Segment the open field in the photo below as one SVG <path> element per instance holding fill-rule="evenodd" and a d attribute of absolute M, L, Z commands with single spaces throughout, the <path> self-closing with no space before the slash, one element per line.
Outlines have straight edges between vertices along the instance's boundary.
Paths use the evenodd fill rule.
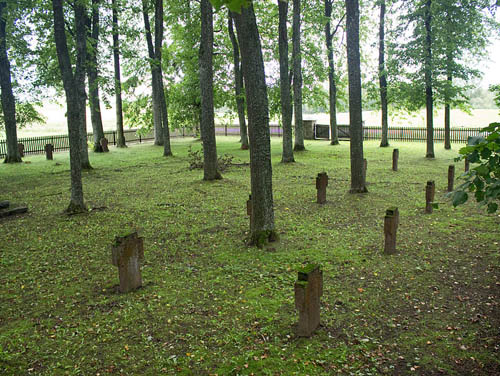
<path fill-rule="evenodd" d="M 66 110 L 63 106 L 52 103 L 47 103 L 39 110 L 46 118 L 46 124 L 42 125 L 34 125 L 18 131 L 18 137 L 31 137 L 51 135 L 67 134 L 67 128 L 65 114 Z M 469 115 L 459 110 L 452 110 L 451 118 L 453 127 L 484 127 L 494 121 L 500 121 L 500 117 L 498 109 L 476 109 Z M 390 126 L 399 127 L 399 126 L 420 127 L 425 127 L 425 110 L 413 116 L 405 115 L 401 115 L 390 120 Z M 102 114 L 104 130 L 114 130 L 116 126 L 114 109 L 107 109 L 102 106 Z M 363 118 L 367 126 L 380 126 L 380 113 L 377 111 L 363 111 Z M 329 124 L 329 114 L 305 114 L 304 119 L 315 119 L 322 124 Z M 444 127 L 444 117 L 443 110 L 439 110 L 435 112 L 435 128 Z M 338 113 L 338 124 L 349 124 L 349 117 L 348 113 Z M 89 132 L 91 131 L 90 116 L 89 109 L 87 109 L 87 124 Z M 134 124 L 125 124 L 126 127 L 134 128 Z M 228 121 L 222 118 L 219 118 L 219 122 Z M 0 132 L 0 138 L 4 138 L 4 134 Z"/>
<path fill-rule="evenodd" d="M 52 162 L 41 156 L 27 156 L 21 165 L 0 165 L 0 199 L 29 205 L 29 214 L 0 220 L 0 375 L 322 375 L 437 375 L 500 375 L 499 345 L 500 241 L 500 215 L 488 215 L 472 201 L 455 210 L 444 196 L 448 169 L 460 145 L 449 152 L 436 145 L 436 160 L 425 160 L 425 143 L 392 143 L 390 148 L 379 149 L 378 142 L 365 142 L 365 156 L 368 161 L 368 194 L 349 195 L 349 143 L 331 147 L 327 141 L 306 141 L 307 152 L 296 153 L 296 164 L 280 164 L 281 139 L 272 139 L 273 175 L 276 227 L 282 239 L 264 249 L 248 248 L 244 242 L 248 228 L 245 203 L 250 189 L 249 166 L 232 166 L 218 182 L 203 182 L 201 170 L 188 170 L 187 147 L 200 148 L 200 142 L 190 139 L 176 139 L 171 143 L 175 157 L 162 158 L 162 147 L 136 144 L 124 150 L 112 148 L 110 154 L 90 154 L 93 171 L 84 172 L 85 199 L 91 211 L 84 215 L 67 216 L 61 213 L 69 202 L 69 154 L 56 153 Z M 293 334 L 297 316 L 294 306 L 293 284 L 297 277 L 296 269 L 309 262 L 320 264 L 324 272 L 321 318 L 322 325 L 311 339 L 298 338 Z M 118 276 L 110 255 L 114 237 L 136 229 L 145 240 L 144 287 L 126 295 L 117 293 Z M 389 206 L 399 206 L 398 254 L 389 256 L 383 254 L 383 215 Z M 218 138 L 218 154 L 233 154 L 235 162 L 248 162 L 248 151 L 241 151 L 235 137 Z M 431 215 L 424 214 L 426 180 L 436 180 L 438 208 Z M 325 170 L 330 178 L 325 206 L 316 204 L 315 175 Z M 400 149 L 399 172 L 391 171 L 392 146 Z M 463 164 L 456 164 L 457 173 L 463 170 Z"/>

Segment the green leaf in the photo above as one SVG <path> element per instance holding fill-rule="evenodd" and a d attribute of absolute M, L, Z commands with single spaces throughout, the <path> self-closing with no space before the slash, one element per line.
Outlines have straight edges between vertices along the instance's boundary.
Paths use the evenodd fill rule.
<path fill-rule="evenodd" d="M 439 209 L 439 203 L 433 203 L 435 202 L 431 203 L 431 206 L 435 209 Z"/>
<path fill-rule="evenodd" d="M 466 192 L 462 191 L 455 191 L 453 195 L 452 203 L 454 207 L 465 203 L 468 199 L 468 195 Z"/>
<path fill-rule="evenodd" d="M 488 213 L 495 213 L 498 208 L 498 204 L 494 203 L 489 203 L 488 206 L 488 210 L 487 208 Z"/>

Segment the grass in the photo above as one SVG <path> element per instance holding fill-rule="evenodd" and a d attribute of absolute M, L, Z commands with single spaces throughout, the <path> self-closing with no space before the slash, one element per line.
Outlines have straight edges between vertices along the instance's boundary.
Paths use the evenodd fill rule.
<path fill-rule="evenodd" d="M 392 143 L 400 149 L 399 172 L 391 171 L 392 148 L 380 149 L 377 142 L 365 142 L 365 155 L 368 160 L 368 195 L 349 195 L 349 145 L 329 146 L 327 141 L 305 141 L 308 151 L 296 154 L 297 164 L 280 164 L 281 139 L 273 139 L 272 150 L 276 225 L 281 241 L 264 249 L 248 248 L 244 242 L 248 228 L 246 201 L 250 188 L 249 166 L 232 166 L 220 181 L 203 182 L 201 170 L 188 170 L 187 148 L 200 148 L 198 141 L 175 139 L 172 145 L 175 157 L 162 158 L 162 147 L 135 145 L 123 150 L 112 148 L 109 154 L 90 154 L 94 170 L 84 173 L 85 200 L 91 210 L 88 214 L 72 216 L 61 214 L 69 202 L 69 162 L 67 153 L 56 153 L 54 162 L 39 156 L 27 157 L 22 165 L 0 165 L 1 199 L 29 205 L 29 214 L 0 220 L 0 374 L 11 375 L 104 375 L 108 374 L 145 375 L 258 375 L 499 374 L 499 235 L 500 215 L 488 215 L 473 202 L 454 210 L 444 196 L 448 165 L 452 163 L 459 145 L 449 152 L 436 145 L 436 160 L 426 160 L 424 143 Z M 293 287 L 298 269 L 310 263 L 320 264 L 324 274 L 321 319 L 322 325 L 311 339 L 298 338 L 293 334 L 297 316 L 294 307 Z M 145 240 L 145 259 L 142 269 L 144 287 L 126 295 L 117 292 L 118 272 L 111 264 L 111 246 L 116 235 L 136 229 Z M 387 207 L 399 207 L 398 254 L 390 256 L 383 255 L 383 217 Z M 248 162 L 248 152 L 240 151 L 236 138 L 218 138 L 218 152 L 233 154 L 236 162 Z M 330 177 L 325 206 L 316 204 L 315 175 L 324 170 Z M 425 216 L 425 182 L 435 179 L 439 209 Z"/>

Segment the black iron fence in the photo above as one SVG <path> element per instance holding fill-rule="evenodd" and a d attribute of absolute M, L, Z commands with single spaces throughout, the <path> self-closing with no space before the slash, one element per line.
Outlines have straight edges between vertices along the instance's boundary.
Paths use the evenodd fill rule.
<path fill-rule="evenodd" d="M 69 140 L 67 135 L 57 135 L 37 137 L 19 138 L 18 143 L 24 144 L 24 154 L 38 154 L 45 153 L 45 144 L 52 144 L 55 151 L 60 151 L 69 150 Z M 389 139 L 400 141 L 426 141 L 427 132 L 425 128 L 390 127 L 388 133 Z M 468 137 L 484 135 L 479 132 L 481 128 L 452 128 L 450 131 L 451 142 L 467 142 Z M 154 136 L 152 132 L 141 135 L 136 129 L 124 130 L 125 139 L 127 143 L 140 143 L 143 141 L 153 140 Z M 364 140 L 379 140 L 381 137 L 381 128 L 372 126 L 363 126 L 363 133 Z M 239 126 L 235 125 L 216 126 L 216 135 L 234 136 L 238 136 L 240 132 Z M 330 136 L 329 125 L 319 124 L 314 125 L 314 135 L 316 139 L 329 139 Z M 338 130 L 339 138 L 350 138 L 350 130 L 348 125 L 338 125 Z M 117 137 L 117 131 L 106 131 L 104 134 L 110 144 L 116 145 Z M 434 128 L 434 141 L 444 141 L 444 128 Z M 270 132 L 271 136 L 282 136 L 282 128 L 277 125 L 270 125 Z M 193 135 L 192 131 L 183 130 L 171 131 L 171 136 L 175 137 Z M 6 140 L 0 140 L 0 157 L 5 157 L 7 149 Z M 88 133 L 87 138 L 89 142 L 93 142 L 92 133 Z"/>

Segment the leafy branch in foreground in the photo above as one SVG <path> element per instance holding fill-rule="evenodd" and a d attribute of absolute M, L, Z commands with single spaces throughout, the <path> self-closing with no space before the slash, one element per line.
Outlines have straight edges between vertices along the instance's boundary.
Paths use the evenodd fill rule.
<path fill-rule="evenodd" d="M 455 191 L 451 193 L 452 202 L 455 207 L 464 203 L 468 200 L 468 192 L 473 192 L 476 200 L 481 205 L 487 205 L 488 213 L 493 213 L 497 211 L 500 198 L 500 123 L 495 122 L 480 131 L 490 133 L 483 139 L 477 138 L 472 144 L 460 149 L 460 156 L 454 160 L 458 161 L 466 158 L 471 163 L 479 164 L 461 177 L 466 180 Z"/>

